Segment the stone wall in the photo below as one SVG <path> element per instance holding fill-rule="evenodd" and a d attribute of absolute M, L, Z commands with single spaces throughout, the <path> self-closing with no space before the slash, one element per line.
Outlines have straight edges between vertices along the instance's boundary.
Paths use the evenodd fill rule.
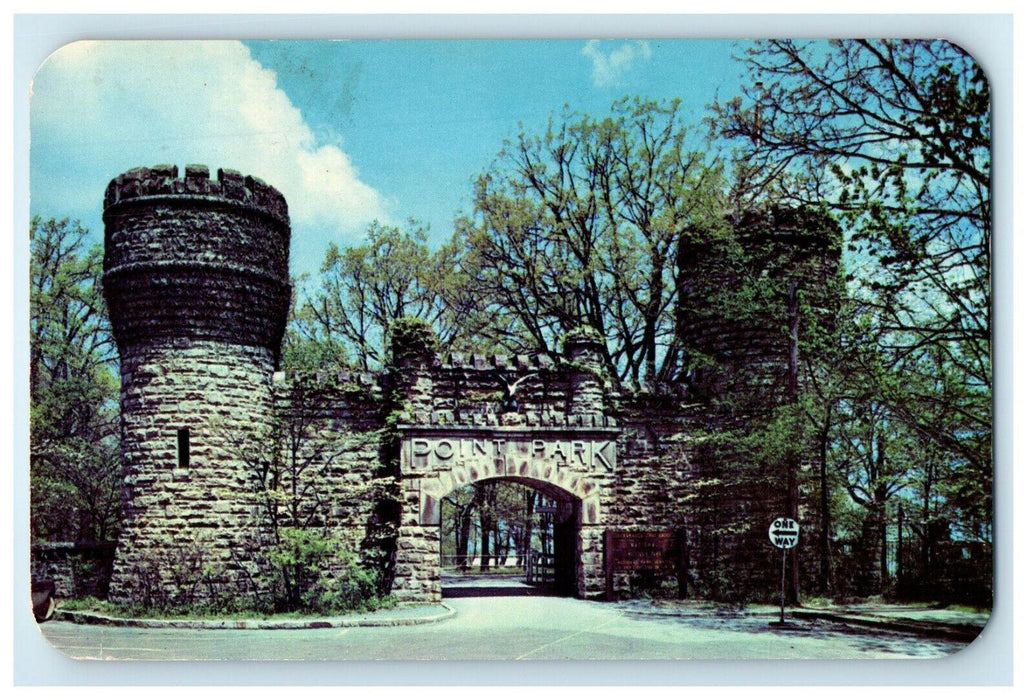
<path fill-rule="evenodd" d="M 698 395 L 727 402 L 739 402 L 741 410 L 757 407 L 763 421 L 772 405 L 787 399 L 795 388 L 790 386 L 791 368 L 802 360 L 792 341 L 830 332 L 843 290 L 840 277 L 841 233 L 829 217 L 796 209 L 774 208 L 759 212 L 749 212 L 729 223 L 729 231 L 696 231 L 680 240 L 679 259 L 677 334 L 682 345 L 693 353 L 687 381 Z"/>
<path fill-rule="evenodd" d="M 299 500 L 300 520 L 333 540 L 342 555 L 327 561 L 326 569 L 329 575 L 339 574 L 347 558 L 352 556 L 376 570 L 383 586 L 389 585 L 396 527 L 393 515 L 381 513 L 385 503 L 397 498 L 397 479 L 385 468 L 385 407 L 379 377 L 370 373 L 338 372 L 315 376 L 276 376 L 277 419 L 286 438 L 282 447 L 283 463 L 297 472 L 301 491 L 306 491 Z M 269 514 L 264 510 L 263 528 L 269 529 Z"/>
<path fill-rule="evenodd" d="M 579 595 L 595 595 L 602 590 L 602 535 L 607 516 L 603 501 L 615 468 L 618 428 L 603 412 L 603 383 L 593 371 L 599 366 L 598 348 L 592 340 L 569 342 L 562 366 L 543 356 L 435 355 L 420 347 L 418 337 L 407 347 L 394 346 L 393 357 L 402 359 L 397 437 L 402 501 L 394 593 L 406 601 L 438 600 L 441 595 L 440 568 L 440 500 L 457 488 L 485 480 L 510 480 L 538 489 L 560 501 L 572 503 L 577 524 L 575 582 Z"/>
<path fill-rule="evenodd" d="M 833 332 L 844 289 L 841 264 L 842 232 L 827 214 L 802 208 L 770 207 L 728 219 L 728 230 L 696 231 L 680 240 L 679 259 L 678 339 L 689 354 L 684 387 L 707 406 L 706 426 L 722 437 L 699 444 L 696 523 L 690 523 L 690 542 L 700 564 L 698 579 L 742 597 L 756 597 L 760 589 L 767 587 L 780 563 L 779 551 L 767 545 L 767 524 L 777 517 L 809 518 L 801 501 L 803 468 L 817 461 L 817 446 L 800 445 L 800 457 L 785 456 L 780 463 L 767 463 L 759 444 L 777 412 L 793 405 L 808 383 L 807 364 L 821 357 L 808 354 L 811 348 L 822 347 Z M 800 545 L 790 552 L 790 590 L 797 591 L 798 561 L 806 560 L 819 544 L 813 529 L 802 534 Z"/>
<path fill-rule="evenodd" d="M 574 504 L 577 515 L 577 593 L 584 597 L 602 596 L 605 588 L 603 536 L 605 531 L 684 530 L 687 534 L 690 593 L 704 595 L 733 591 L 754 597 L 765 597 L 779 568 L 767 538 L 768 523 L 783 515 L 781 483 L 755 461 L 730 454 L 723 440 L 736 421 L 712 400 L 689 391 L 632 395 L 610 389 L 594 370 L 592 354 L 558 363 L 520 356 L 451 356 L 431 357 L 407 376 L 422 375 L 416 395 L 423 409 L 404 415 L 425 420 L 399 424 L 399 450 L 403 497 L 395 592 L 402 600 L 436 600 L 440 595 L 440 500 L 457 488 L 483 480 L 503 479 L 531 486 L 554 498 Z M 617 590 L 637 584 L 675 588 L 675 577 L 616 575 Z M 530 377 L 516 390 L 517 411 L 504 411 L 505 392 L 498 378 Z"/>
<path fill-rule="evenodd" d="M 116 339 L 121 349 L 136 344 L 146 345 L 160 336 L 205 339 L 266 347 L 278 354 L 290 298 L 288 255 L 290 230 L 286 204 L 276 189 L 230 170 L 218 170 L 218 180 L 208 180 L 208 168 L 188 165 L 185 178 L 178 178 L 175 165 L 133 170 L 113 180 L 106 193 L 104 217 L 105 227 L 104 290 Z"/>
<path fill-rule="evenodd" d="M 252 464 L 244 457 L 253 444 L 267 438 L 271 430 L 273 357 L 271 350 L 210 341 L 168 339 L 121 354 L 124 473 L 122 527 L 111 590 L 111 600 L 136 600 L 155 597 L 195 602 L 217 592 L 235 591 L 242 585 L 240 563 L 247 556 L 239 550 L 252 526 L 258 505 L 251 483 Z M 181 436 L 185 430 L 189 441 L 185 454 L 181 454 Z"/>
<path fill-rule="evenodd" d="M 32 546 L 32 581 L 52 581 L 55 587 L 54 596 L 58 598 L 75 598 L 92 597 L 103 599 L 107 597 L 114 555 L 115 542 L 69 542 Z"/>
<path fill-rule="evenodd" d="M 546 356 L 438 354 L 427 327 L 403 324 L 393 340 L 391 361 L 382 374 L 343 373 L 286 378 L 276 372 L 290 294 L 286 260 L 290 233 L 286 205 L 278 192 L 258 181 L 224 169 L 211 181 L 206 168 L 162 166 L 131 171 L 111 182 L 106 197 L 105 294 L 121 356 L 124 478 L 123 526 L 111 586 L 112 600 L 158 604 L 206 602 L 256 593 L 269 584 L 269 553 L 280 527 L 303 527 L 331 539 L 339 550 L 324 563 L 328 576 L 345 569 L 354 555 L 376 570 L 382 587 L 408 602 L 440 599 L 440 500 L 459 487 L 485 480 L 509 480 L 539 489 L 573 514 L 576 591 L 584 597 L 603 593 L 606 530 L 685 530 L 691 593 L 710 595 L 717 590 L 750 591 L 768 586 L 776 561 L 766 540 L 767 523 L 786 514 L 783 476 L 728 442 L 729 434 L 763 428 L 774 408 L 793 397 L 794 319 L 810 318 L 821 331 L 833 309 L 838 268 L 829 232 L 808 219 L 784 213 L 741 222 L 731 250 L 718 239 L 687 239 L 680 250 L 679 337 L 682 351 L 695 353 L 682 382 L 651 394 L 622 393 L 603 376 L 600 343 L 585 331 L 568 337 L 558 362 Z M 786 313 L 762 322 L 718 301 L 754 279 L 775 280 L 773 299 L 787 299 Z"/>

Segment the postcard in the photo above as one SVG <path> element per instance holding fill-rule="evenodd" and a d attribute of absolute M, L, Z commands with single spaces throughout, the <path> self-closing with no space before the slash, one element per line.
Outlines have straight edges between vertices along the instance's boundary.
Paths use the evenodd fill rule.
<path fill-rule="evenodd" d="M 965 649 L 983 630 L 994 602 L 991 326 L 991 82 L 967 48 L 941 39 L 622 40 L 78 40 L 51 54 L 33 78 L 30 111 L 30 525 L 33 607 L 42 637 L 65 655 L 79 660 L 427 660 L 460 661 L 862 659 L 937 659 Z"/>

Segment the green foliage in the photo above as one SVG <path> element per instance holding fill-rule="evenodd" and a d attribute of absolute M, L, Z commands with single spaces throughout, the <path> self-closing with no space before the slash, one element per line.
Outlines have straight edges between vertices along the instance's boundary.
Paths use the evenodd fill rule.
<path fill-rule="evenodd" d="M 503 564 L 511 553 L 515 558 L 517 570 L 522 572 L 530 550 L 542 551 L 552 532 L 535 513 L 536 504 L 542 504 L 550 499 L 526 485 L 501 481 L 484 481 L 459 488 L 442 499 L 442 551 L 450 567 L 466 571 L 477 565 L 482 572 L 502 573 L 509 570 Z"/>
<path fill-rule="evenodd" d="M 31 530 L 34 541 L 112 540 L 117 533 L 121 472 L 118 424 L 118 383 L 113 344 L 100 289 L 102 255 L 99 247 L 87 248 L 87 231 L 75 223 L 33 217 L 30 226 L 30 452 L 32 509 Z"/>
<path fill-rule="evenodd" d="M 326 562 L 339 544 L 318 532 L 307 528 L 285 526 L 280 527 L 278 541 L 268 554 L 269 562 L 276 568 L 286 567 L 299 574 L 298 578 L 292 578 L 286 583 L 290 587 L 299 587 L 304 585 L 301 577 L 312 578 L 317 577 Z"/>
<path fill-rule="evenodd" d="M 133 612 L 139 614 L 149 611 L 157 613 L 168 613 L 215 605 L 219 597 L 214 593 L 225 573 L 221 568 L 212 566 L 208 560 L 206 541 L 199 536 L 191 541 L 175 542 L 168 538 L 161 545 L 139 551 L 131 565 L 129 579 L 132 583 Z"/>
<path fill-rule="evenodd" d="M 354 554 L 343 549 L 342 542 L 318 529 L 283 527 L 276 541 L 268 544 L 257 561 L 250 564 L 257 571 L 249 575 L 244 567 L 234 574 L 225 567 L 213 565 L 209 560 L 206 542 L 200 539 L 188 544 L 172 544 L 142 553 L 133 566 L 134 600 L 132 604 L 95 604 L 85 600 L 69 608 L 91 609 L 127 617 L 201 617 L 235 615 L 247 616 L 292 613 L 327 614 L 376 609 L 392 605 L 392 599 L 379 597 L 373 572 L 357 562 Z M 239 590 L 251 596 L 231 592 L 224 584 L 236 575 Z"/>
<path fill-rule="evenodd" d="M 367 232 L 367 242 L 363 245 L 343 249 L 331 244 L 319 276 L 319 287 L 299 300 L 287 336 L 291 344 L 285 351 L 285 362 L 311 364 L 315 360 L 353 365 L 365 370 L 379 369 L 385 364 L 389 350 L 388 336 L 393 322 L 406 317 L 421 318 L 431 324 L 447 341 L 455 335 L 451 307 L 447 302 L 458 273 L 454 268 L 452 249 L 448 246 L 432 252 L 427 248 L 427 229 L 412 221 L 403 229 L 372 222 Z"/>
<path fill-rule="evenodd" d="M 307 325 L 299 311 L 294 308 L 282 342 L 280 366 L 284 372 L 292 375 L 301 373 L 310 374 L 322 371 L 331 371 L 352 366 L 345 342 L 337 338 L 315 332 L 311 325 Z"/>
<path fill-rule="evenodd" d="M 183 603 L 160 603 L 153 599 L 131 604 L 114 603 L 90 597 L 61 600 L 61 610 L 93 612 L 125 619 L 181 619 L 279 617 L 290 617 L 315 614 L 328 615 L 370 611 L 393 607 L 397 602 L 391 597 L 379 597 L 374 590 L 373 576 L 368 569 L 360 566 L 350 559 L 344 568 L 338 570 L 333 575 L 325 574 L 319 578 L 319 583 L 307 592 L 305 606 L 297 611 L 275 613 L 268 601 L 229 595 L 216 596 L 203 602 Z"/>
<path fill-rule="evenodd" d="M 713 134 L 729 138 L 739 164 L 733 199 L 789 201 L 829 207 L 848 231 L 846 263 L 848 300 L 834 344 L 819 348 L 822 360 L 803 368 L 810 380 L 801 408 L 826 460 L 829 493 L 818 508 L 833 524 L 827 535 L 866 550 L 886 587 L 889 575 L 883 538 L 889 512 L 900 503 L 909 521 L 906 534 L 916 539 L 928 565 L 941 532 L 967 541 L 990 541 L 992 517 L 990 247 L 991 234 L 989 85 L 978 64 L 958 47 L 945 41 L 905 40 L 811 42 L 782 40 L 756 43 L 743 57 L 755 85 L 740 98 L 714 108 Z M 873 563 L 857 562 L 851 566 L 864 573 Z"/>
<path fill-rule="evenodd" d="M 723 181 L 718 170 L 690 146 L 690 135 L 680 118 L 679 103 L 624 98 L 603 119 L 567 111 L 551 120 L 541 134 L 522 133 L 506 144 L 493 168 L 477 178 L 473 218 L 460 221 L 456 240 L 464 254 L 459 267 L 477 272 L 468 277 L 469 293 L 484 311 L 469 331 L 511 351 L 548 353 L 558 359 L 561 337 L 579 327 L 590 327 L 605 343 L 605 368 L 611 377 L 641 387 L 671 378 L 678 364 L 674 341 L 675 251 L 679 238 L 694 225 L 721 218 Z"/>
<path fill-rule="evenodd" d="M 878 588 L 887 586 L 886 551 L 887 513 L 900 503 L 931 567 L 938 544 L 952 538 L 989 543 L 992 535 L 992 443 L 990 333 L 990 122 L 988 81 L 971 57 L 945 41 L 759 41 L 743 57 L 753 85 L 731 103 L 714 106 L 713 135 L 728 138 L 734 179 L 728 188 L 714 153 L 697 152 L 676 102 L 622 99 L 603 118 L 564 110 L 537 133 L 523 132 L 505 143 L 496 162 L 476 179 L 472 215 L 459 221 L 451 244 L 432 252 L 424 227 L 371 224 L 364 245 L 329 249 L 316 288 L 298 299 L 281 354 L 284 368 L 309 370 L 348 366 L 372 370 L 442 349 L 558 354 L 565 340 L 588 335 L 603 341 L 605 377 L 650 390 L 698 371 L 718 375 L 721 360 L 680 344 L 675 337 L 676 249 L 679 243 L 709 243 L 716 284 L 683 313 L 709 313 L 742 326 L 774 329 L 799 350 L 800 370 L 764 410 L 718 392 L 709 406 L 726 427 L 672 441 L 641 485 L 659 495 L 661 521 L 694 528 L 710 573 L 696 583 L 697 592 L 722 600 L 746 600 L 754 590 L 745 555 L 722 548 L 765 518 L 730 506 L 756 507 L 775 493 L 819 522 L 817 590 L 836 593 L 880 564 Z M 31 346 L 33 538 L 41 539 L 105 538 L 113 533 L 118 480 L 114 353 L 99 291 L 101 251 L 84 247 L 85 232 L 73 223 L 32 220 Z M 247 603 L 257 608 L 322 610 L 371 600 L 370 574 L 326 528 L 329 466 L 354 444 L 319 432 L 328 396 L 305 382 L 298 384 L 292 411 L 256 441 L 238 436 L 259 507 L 255 538 L 264 557 L 254 576 L 276 596 Z M 828 233 L 832 246 L 847 229 L 846 279 L 827 280 L 849 298 L 835 311 L 807 285 L 809 272 L 776 248 L 744 243 L 729 222 L 756 211 L 795 211 L 799 228 Z M 454 495 L 448 533 L 462 552 L 489 545 L 461 546 L 463 529 L 497 534 L 526 527 L 527 502 L 492 483 Z M 225 574 L 207 569 L 202 552 L 180 548 L 174 558 L 139 570 L 140 585 L 158 590 L 158 564 L 180 583 L 171 599 L 150 601 L 162 610 L 188 605 L 200 595 L 195 587 Z M 393 393 L 388 432 L 378 435 L 390 474 L 397 468 L 397 424 L 406 408 Z M 390 478 L 365 483 L 350 496 L 357 502 L 397 498 Z"/>
<path fill-rule="evenodd" d="M 350 543 L 343 542 L 330 523 L 330 496 L 332 487 L 335 505 L 351 507 L 357 512 L 373 509 L 375 503 L 397 500 L 397 482 L 386 475 L 350 482 L 331 472 L 350 452 L 375 451 L 383 437 L 379 430 L 356 435 L 344 434 L 332 425 L 336 402 L 340 401 L 339 387 L 332 383 L 321 383 L 315 375 L 298 376 L 281 402 L 275 420 L 267 427 L 252 434 L 227 434 L 239 458 L 245 463 L 257 508 L 254 531 L 248 541 L 241 543 L 240 570 L 247 573 L 244 587 L 252 592 L 251 608 L 279 612 L 305 611 L 318 612 L 364 608 L 378 603 L 377 577 L 370 567 L 359 563 Z"/>
<path fill-rule="evenodd" d="M 433 357 L 438 351 L 440 347 L 439 338 L 430 323 L 423 319 L 405 316 L 393 320 L 388 329 L 393 364 L 397 365 L 408 357 Z"/>
<path fill-rule="evenodd" d="M 271 547 L 267 555 L 269 564 L 284 574 L 279 582 L 283 587 L 278 596 L 280 600 L 274 609 L 300 610 L 319 613 L 371 609 L 377 605 L 377 595 L 375 576 L 370 570 L 358 564 L 355 555 L 342 548 L 343 542 L 314 528 L 282 527 L 279 532 L 279 541 Z"/>
<path fill-rule="evenodd" d="M 594 328 L 587 325 L 581 325 L 563 334 L 560 339 L 560 346 L 565 348 L 572 343 L 592 343 L 604 345 L 604 337 Z"/>

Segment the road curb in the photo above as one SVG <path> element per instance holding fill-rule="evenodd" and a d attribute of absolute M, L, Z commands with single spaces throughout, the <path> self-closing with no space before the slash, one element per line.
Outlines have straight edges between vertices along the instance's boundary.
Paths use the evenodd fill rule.
<path fill-rule="evenodd" d="M 196 619 L 168 620 L 129 618 L 120 618 L 89 611 L 56 610 L 53 619 L 59 619 L 79 624 L 157 629 L 161 628 L 178 629 L 296 630 L 365 627 L 397 627 L 436 623 L 452 617 L 457 613 L 454 608 L 442 603 L 435 606 L 442 610 L 433 614 L 391 617 L 377 617 L 377 612 L 367 616 L 358 616 L 293 619 L 268 619 L 214 620 Z"/>
<path fill-rule="evenodd" d="M 953 641 L 972 642 L 983 631 L 983 626 L 948 623 L 944 622 L 932 623 L 917 622 L 859 615 L 832 613 L 804 610 L 793 610 L 789 615 L 798 619 L 818 619 L 846 624 L 851 624 L 930 637 L 946 638 Z"/>

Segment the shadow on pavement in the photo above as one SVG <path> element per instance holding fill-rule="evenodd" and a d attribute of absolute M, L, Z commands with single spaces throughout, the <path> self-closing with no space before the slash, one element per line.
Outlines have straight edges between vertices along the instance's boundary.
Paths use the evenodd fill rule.
<path fill-rule="evenodd" d="M 488 597 L 552 596 L 557 595 L 551 586 L 535 586 L 527 584 L 521 576 L 467 575 L 442 575 L 442 598 Z"/>
<path fill-rule="evenodd" d="M 842 619 L 828 619 L 818 616 L 797 617 L 797 611 L 788 611 L 786 623 L 778 625 L 778 610 L 768 614 L 750 614 L 724 609 L 685 610 L 673 615 L 671 610 L 656 609 L 636 603 L 619 604 L 626 615 L 668 624 L 690 626 L 703 630 L 752 634 L 773 634 L 791 641 L 801 637 L 819 640 L 854 639 L 861 652 L 900 653 L 919 656 L 945 656 L 960 650 L 978 635 L 976 630 L 967 638 L 945 634 L 942 629 L 932 629 L 907 631 L 890 627 L 880 627 L 846 617 Z"/>

